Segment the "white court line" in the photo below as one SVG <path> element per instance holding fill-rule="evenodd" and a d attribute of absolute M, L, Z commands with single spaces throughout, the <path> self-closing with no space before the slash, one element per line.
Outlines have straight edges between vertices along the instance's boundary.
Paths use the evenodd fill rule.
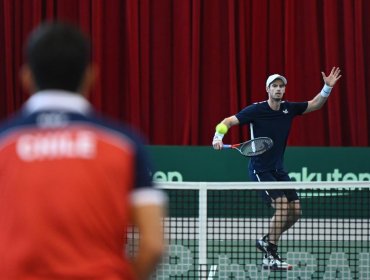
<path fill-rule="evenodd" d="M 213 280 L 213 279 L 216 274 L 217 269 L 217 265 L 211 265 L 210 270 L 210 274 L 209 272 L 208 279 L 206 280 Z"/>

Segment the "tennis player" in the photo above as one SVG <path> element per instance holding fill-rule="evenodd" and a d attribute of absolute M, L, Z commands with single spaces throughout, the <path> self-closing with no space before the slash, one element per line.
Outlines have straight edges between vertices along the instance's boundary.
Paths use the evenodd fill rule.
<path fill-rule="evenodd" d="M 287 83 L 287 79 L 283 75 L 275 74 L 269 76 L 266 82 L 266 90 L 268 94 L 268 100 L 256 103 L 246 107 L 235 115 L 225 118 L 222 122 L 229 128 L 236 125 L 242 125 L 249 124 L 251 138 L 258 137 L 268 137 L 272 139 L 274 143 L 272 149 L 261 155 L 251 158 L 249 165 L 249 173 L 251 180 L 260 182 L 267 181 L 289 181 L 291 180 L 287 172 L 284 168 L 283 159 L 292 122 L 294 117 L 320 109 L 327 100 L 334 86 L 341 76 L 339 67 L 333 67 L 328 77 L 322 72 L 324 84 L 323 88 L 312 100 L 305 102 L 289 102 L 283 100 Z M 278 242 L 283 232 L 292 227 L 297 221 L 301 214 L 300 200 L 295 189 L 287 190 L 269 190 L 261 191 L 261 195 L 264 201 L 276 209 L 270 223 L 268 233 L 262 238 L 257 241 L 257 247 L 264 253 L 263 264 L 264 268 L 279 270 L 283 270 L 292 269 L 291 265 L 282 260 L 278 253 Z M 217 150 L 221 150 L 223 146 L 222 140 L 224 135 L 216 132 L 213 139 L 212 146 Z"/>
<path fill-rule="evenodd" d="M 31 34 L 26 49 L 26 63 L 21 70 L 21 79 L 25 88 L 33 94 L 19 112 L 0 127 L 0 279 L 93 279 L 126 280 L 149 279 L 164 251 L 162 220 L 166 198 L 164 194 L 153 187 L 150 173 L 150 163 L 141 138 L 126 125 L 115 123 L 96 113 L 86 98 L 95 78 L 94 69 L 90 63 L 89 42 L 79 30 L 69 25 L 60 23 L 47 23 L 40 26 Z M 140 244 L 135 258 L 126 258 L 124 251 L 127 229 L 130 224 L 136 225 L 140 234 Z"/>

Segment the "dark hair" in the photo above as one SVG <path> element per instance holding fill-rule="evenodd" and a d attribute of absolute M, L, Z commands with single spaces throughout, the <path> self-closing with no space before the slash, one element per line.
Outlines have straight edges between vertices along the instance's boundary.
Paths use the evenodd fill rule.
<path fill-rule="evenodd" d="M 36 85 L 38 90 L 51 89 L 58 89 L 76 92 L 82 81 L 83 75 L 90 60 L 90 42 L 78 28 L 69 24 L 59 22 L 43 23 L 31 33 L 25 51 L 26 58 L 33 74 Z"/>

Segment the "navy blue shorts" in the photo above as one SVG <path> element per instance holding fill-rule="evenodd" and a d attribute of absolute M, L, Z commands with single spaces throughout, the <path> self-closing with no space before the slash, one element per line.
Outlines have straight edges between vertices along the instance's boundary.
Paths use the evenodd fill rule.
<path fill-rule="evenodd" d="M 263 182 L 286 181 L 291 181 L 291 180 L 287 172 L 282 170 L 278 171 L 272 171 L 262 172 L 258 173 L 250 172 L 250 179 L 253 181 Z M 285 196 L 288 200 L 290 202 L 294 201 L 299 199 L 297 192 L 293 189 L 282 189 L 280 190 L 263 190 L 259 192 L 262 198 L 267 204 L 271 204 L 274 199 Z"/>

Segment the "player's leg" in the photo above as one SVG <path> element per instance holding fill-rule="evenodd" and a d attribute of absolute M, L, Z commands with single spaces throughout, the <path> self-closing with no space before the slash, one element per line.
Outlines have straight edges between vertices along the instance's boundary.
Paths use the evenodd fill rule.
<path fill-rule="evenodd" d="M 284 194 L 283 190 L 265 190 L 260 192 L 262 198 L 269 207 L 275 207 L 275 213 L 271 220 L 269 228 L 269 232 L 262 238 L 257 240 L 256 243 L 257 248 L 264 253 L 263 262 L 263 268 L 267 269 L 271 269 L 282 270 L 291 269 L 292 266 L 281 260 L 277 252 L 277 244 L 285 225 L 288 223 L 284 219 L 288 217 L 287 211 L 289 203 Z M 277 181 L 274 172 L 265 172 L 256 174 L 256 173 L 251 172 L 250 175 L 251 180 L 258 181 L 271 181 Z M 270 233 L 273 237 L 273 242 L 271 242 L 270 237 Z"/>
<path fill-rule="evenodd" d="M 301 215 L 301 211 L 300 202 L 296 190 L 291 189 L 289 190 L 283 190 L 284 196 L 282 200 L 278 198 L 274 200 L 273 206 L 275 206 L 276 211 L 270 226 L 270 234 L 268 237 L 270 249 L 270 256 L 268 256 L 268 261 L 264 260 L 264 263 L 268 263 L 268 267 L 271 269 L 280 269 L 287 270 L 292 269 L 292 266 L 282 260 L 278 253 L 278 241 L 283 233 L 294 225 L 299 219 Z M 274 175 L 277 181 L 291 181 L 289 175 L 284 171 L 276 171 Z M 279 222 L 274 221 L 276 218 Z M 275 222 L 275 225 L 271 224 Z"/>
<path fill-rule="evenodd" d="M 269 242 L 273 244 L 278 244 L 278 242 L 282 234 L 286 229 L 286 228 L 289 223 L 289 203 L 286 197 L 282 196 L 283 197 L 277 197 L 273 199 L 272 206 L 274 207 L 275 211 L 274 215 L 271 220 L 270 222 L 269 231 Z"/>
<path fill-rule="evenodd" d="M 276 179 L 272 176 L 271 172 L 267 172 L 257 173 L 253 171 L 250 170 L 249 175 L 251 181 L 261 182 L 262 181 L 276 181 Z M 268 238 L 268 233 L 256 241 L 256 245 L 258 249 L 267 254 Z M 264 191 L 259 191 L 260 196 L 264 202 L 269 207 L 271 207 L 272 200 L 267 190 L 262 190 Z"/>
<path fill-rule="evenodd" d="M 289 208 L 290 204 L 285 196 L 280 197 L 278 196 L 282 194 L 278 192 L 280 191 L 269 192 L 271 196 L 277 196 L 276 198 L 272 198 L 272 205 L 275 209 L 275 213 L 270 222 L 269 233 L 259 240 L 257 240 L 257 244 L 261 244 L 263 246 L 256 246 L 260 249 L 263 248 L 265 255 L 263 261 L 263 269 L 280 270 L 288 270 L 292 269 L 292 265 L 289 264 L 282 260 L 278 252 L 278 242 L 282 234 L 290 223 L 289 217 Z"/>
<path fill-rule="evenodd" d="M 288 214 L 287 216 L 286 223 L 283 228 L 283 232 L 284 232 L 290 228 L 298 221 L 301 216 L 301 208 L 299 198 L 296 190 L 292 189 L 286 189 L 288 190 L 284 190 L 285 197 L 287 198 L 288 202 Z M 275 172 L 275 177 L 277 181 L 291 181 L 291 179 L 288 174 L 288 173 L 283 170 L 279 170 Z"/>
<path fill-rule="evenodd" d="M 300 201 L 298 200 L 293 201 L 289 202 L 288 218 L 285 225 L 284 224 L 283 232 L 284 232 L 290 228 L 298 221 L 301 216 L 301 210 Z"/>
<path fill-rule="evenodd" d="M 262 194 L 262 198 L 271 206 L 275 209 L 275 213 L 271 219 L 269 227 L 269 232 L 263 237 L 256 242 L 257 248 L 264 252 L 263 267 L 268 269 L 283 270 L 292 269 L 292 266 L 283 261 L 278 254 L 278 242 L 283 232 L 293 224 L 295 217 L 289 212 L 296 207 L 290 204 L 294 196 L 289 192 L 287 193 L 289 197 L 286 196 L 285 190 L 266 190 L 260 194 Z M 272 172 L 262 172 L 264 173 L 254 174 L 258 181 L 290 181 L 289 176 L 284 172 L 270 171 Z"/>
<path fill-rule="evenodd" d="M 268 239 L 270 243 L 277 244 L 279 240 L 281 235 L 286 228 L 286 227 L 290 222 L 288 221 L 289 217 L 289 211 L 290 207 L 288 198 L 286 197 L 285 190 L 262 190 L 260 194 L 265 203 L 276 210 L 270 221 L 268 234 L 263 237 L 262 241 Z M 274 171 L 271 172 L 264 172 L 256 174 L 250 174 L 252 179 L 262 182 L 273 182 L 278 180 Z M 260 242 L 258 247 L 263 250 L 263 249 L 259 247 L 263 247 L 263 242 Z"/>
<path fill-rule="evenodd" d="M 282 234 L 284 232 L 293 226 L 297 222 L 301 215 L 301 211 L 300 204 L 299 200 L 295 200 L 287 203 L 287 211 L 283 210 L 283 211 L 277 209 L 271 223 L 276 222 L 276 219 L 279 219 L 279 210 L 281 215 L 285 215 L 287 214 L 286 218 L 281 219 L 281 224 L 285 223 L 284 224 L 282 230 L 279 230 L 279 224 L 274 225 L 270 225 L 270 234 L 263 238 L 266 245 L 266 249 L 269 253 L 265 255 L 265 257 L 263 260 L 263 268 L 267 269 L 276 270 L 289 270 L 293 268 L 293 266 L 282 260 L 282 259 L 278 253 L 278 249 L 277 242 Z M 275 229 L 275 237 L 273 233 L 271 229 Z M 277 204 L 278 199 L 276 199 L 274 204 Z M 285 199 L 290 200 L 286 196 Z M 278 209 L 280 207 L 277 205 Z"/>

